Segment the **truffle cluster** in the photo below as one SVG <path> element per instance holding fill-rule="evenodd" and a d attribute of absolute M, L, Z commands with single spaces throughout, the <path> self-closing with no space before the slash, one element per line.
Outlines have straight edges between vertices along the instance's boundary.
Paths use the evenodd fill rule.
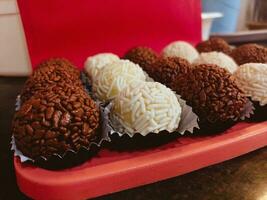
<path fill-rule="evenodd" d="M 37 94 L 24 103 L 18 112 L 15 114 L 12 125 L 12 130 L 18 149 L 25 155 L 33 159 L 40 157 L 49 158 L 51 155 L 56 154 L 63 155 L 67 150 L 78 151 L 82 146 L 87 147 L 92 139 L 96 136 L 96 132 L 99 122 L 99 110 L 94 102 L 86 93 L 82 88 L 75 86 L 59 87 L 55 86 L 54 88 Z"/>
<path fill-rule="evenodd" d="M 191 67 L 189 62 L 186 60 L 182 58 L 178 57 L 161 57 L 155 63 L 153 67 L 153 69 L 149 74 L 150 77 L 159 82 L 169 87 L 171 87 L 171 86 L 177 78 L 179 76 L 184 76 L 189 71 Z"/>
<path fill-rule="evenodd" d="M 156 133 L 165 130 L 172 132 L 176 130 L 179 124 L 181 112 L 181 107 L 174 92 L 165 86 L 159 83 L 155 82 L 143 82 L 137 84 L 133 83 L 126 87 L 114 100 L 114 105 L 112 109 L 112 113 L 117 120 L 122 124 L 129 134 L 139 133 L 143 135 L 146 135 L 151 132 Z"/>
<path fill-rule="evenodd" d="M 149 75 L 151 71 L 155 62 L 157 61 L 158 57 L 157 53 L 150 48 L 146 47 L 136 47 L 131 49 L 124 55 L 124 59 L 127 59 L 137 64 L 145 71 L 146 71 Z"/>
<path fill-rule="evenodd" d="M 230 45 L 224 40 L 222 38 L 214 37 L 208 40 L 201 42 L 197 44 L 196 48 L 200 53 L 205 52 L 210 52 L 215 51 L 222 52 L 226 54 L 230 55 L 232 50 L 231 49 Z"/>
<path fill-rule="evenodd" d="M 255 44 L 245 44 L 236 48 L 232 51 L 231 55 L 237 63 L 237 64 L 241 65 L 247 63 L 267 63 L 267 48 L 263 46 Z"/>
<path fill-rule="evenodd" d="M 244 95 L 244 93 L 240 90 L 231 74 L 224 69 L 219 67 L 215 65 L 207 64 L 202 64 L 196 66 L 189 71 L 186 76 L 182 76 L 177 79 L 174 86 L 175 91 L 179 94 L 191 105 L 193 109 L 199 117 L 201 121 L 205 121 L 211 123 L 229 120 L 230 119 L 239 119 L 242 115 L 246 104 L 248 100 Z"/>
<path fill-rule="evenodd" d="M 26 82 L 21 92 L 21 99 L 23 103 L 35 94 L 41 91 L 45 90 L 51 86 L 62 82 L 78 86 L 81 86 L 82 84 L 79 78 L 71 73 L 69 73 L 69 70 L 65 70 L 65 69 L 66 68 L 55 65 L 50 65 L 46 66 L 41 66 L 41 68 L 37 68 L 37 69 L 29 78 Z"/>

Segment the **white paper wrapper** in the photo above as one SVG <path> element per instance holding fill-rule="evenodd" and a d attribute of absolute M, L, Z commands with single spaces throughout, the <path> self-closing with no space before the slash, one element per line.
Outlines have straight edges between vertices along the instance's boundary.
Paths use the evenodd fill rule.
<path fill-rule="evenodd" d="M 72 153 L 76 154 L 81 150 L 83 149 L 87 151 L 90 151 L 91 147 L 94 145 L 98 147 L 101 147 L 104 141 L 110 142 L 111 140 L 108 134 L 110 131 L 109 127 L 105 126 L 105 124 L 109 123 L 105 120 L 109 120 L 104 116 L 106 116 L 105 112 L 106 112 L 105 108 L 103 106 L 102 107 L 98 101 L 97 103 L 100 109 L 101 116 L 100 129 L 101 133 L 97 142 L 91 142 L 88 147 L 82 146 L 78 151 L 70 150 L 66 151 L 63 155 L 55 154 L 52 155 L 55 156 L 59 158 L 59 159 L 63 159 L 66 154 L 68 153 Z M 19 157 L 22 163 L 23 162 L 30 161 L 34 162 L 36 161 L 24 155 L 23 154 L 16 146 L 15 139 L 13 135 L 12 134 L 11 141 L 11 150 L 15 151 L 14 152 L 14 155 Z M 15 108 L 15 109 L 17 112 L 20 108 L 21 104 L 20 95 L 18 95 L 16 99 Z M 42 157 L 40 158 L 46 161 L 50 158 Z"/>
<path fill-rule="evenodd" d="M 255 108 L 253 104 L 250 100 L 248 100 L 243 111 L 241 118 L 241 120 L 243 120 L 251 118 L 251 116 L 253 116 Z"/>
<path fill-rule="evenodd" d="M 199 128 L 198 123 L 198 116 L 193 112 L 191 107 L 187 105 L 185 101 L 178 95 L 176 95 L 182 109 L 180 122 L 178 127 L 176 131 L 182 135 L 187 131 L 190 133 L 193 133 L 194 128 Z M 112 101 L 110 104 L 105 107 L 105 112 L 106 116 L 105 117 L 110 119 L 106 119 L 107 123 L 108 121 L 109 123 L 105 125 L 108 126 L 109 132 L 111 135 L 116 133 L 120 136 L 126 134 L 130 137 L 132 137 L 136 134 L 141 134 L 139 133 L 131 133 L 126 130 L 115 117 L 113 117 L 111 113 Z M 150 133 L 146 133 L 148 134 L 143 134 L 141 135 L 145 136 Z"/>

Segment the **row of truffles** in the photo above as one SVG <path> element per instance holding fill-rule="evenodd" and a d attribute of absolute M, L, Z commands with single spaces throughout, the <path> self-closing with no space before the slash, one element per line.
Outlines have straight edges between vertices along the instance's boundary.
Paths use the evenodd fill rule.
<path fill-rule="evenodd" d="M 164 130 L 169 132 L 173 132 L 178 128 L 181 114 L 181 107 L 174 92 L 162 84 L 157 82 L 146 82 L 146 74 L 139 65 L 126 59 L 117 60 L 109 59 L 109 63 L 106 63 L 107 59 L 106 58 L 107 53 L 102 53 L 88 58 L 85 63 L 85 70 L 89 77 L 91 77 L 93 92 L 97 99 L 103 102 L 112 102 L 111 115 L 112 119 L 114 119 L 124 128 L 125 132 L 131 135 L 138 133 L 145 135 L 151 132 L 154 133 L 158 133 Z M 155 55 L 150 55 L 149 48 L 148 51 L 147 56 L 151 56 L 151 60 L 143 60 L 147 63 L 144 63 L 140 60 L 143 66 L 149 66 L 153 63 L 152 58 Z M 100 69 L 99 66 L 101 62 L 93 64 L 92 60 L 98 59 L 101 60 L 101 55 L 103 59 L 103 65 Z M 94 75 L 90 72 L 96 69 L 100 70 Z M 88 63 L 92 63 L 89 66 Z"/>
<path fill-rule="evenodd" d="M 15 139 L 15 143 L 18 149 L 26 156 L 34 160 L 39 158 L 43 158 L 47 159 L 54 155 L 64 156 L 67 151 L 72 151 L 77 152 L 83 147 L 88 149 L 91 142 L 97 140 L 100 114 L 99 109 L 96 104 L 85 91 L 79 78 L 80 73 L 68 60 L 56 58 L 48 60 L 41 63 L 26 82 L 21 94 L 22 105 L 19 110 L 15 113 L 12 124 L 12 132 Z"/>
<path fill-rule="evenodd" d="M 167 86 L 182 96 L 190 106 L 192 106 L 193 110 L 199 117 L 201 123 L 219 123 L 227 121 L 234 121 L 244 117 L 245 113 L 251 113 L 252 107 L 245 95 L 238 86 L 230 71 L 233 73 L 237 68 L 237 66 L 233 60 L 227 55 L 222 53 L 216 52 L 203 53 L 191 63 L 186 59 L 177 56 L 171 57 L 167 57 L 163 55 L 158 55 L 154 52 L 157 56 L 152 64 L 145 62 L 147 55 L 152 55 L 153 50 L 145 47 L 136 47 L 125 54 L 124 58 L 130 59 L 140 65 L 147 73 L 153 79 Z M 143 61 L 139 63 L 136 61 Z"/>

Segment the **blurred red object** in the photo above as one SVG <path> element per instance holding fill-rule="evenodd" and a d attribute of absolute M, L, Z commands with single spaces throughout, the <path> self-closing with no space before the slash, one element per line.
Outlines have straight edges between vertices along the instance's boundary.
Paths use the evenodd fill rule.
<path fill-rule="evenodd" d="M 201 8 L 199 0 L 131 0 L 94 0 L 81 0 L 77 1 L 73 0 L 44 0 L 40 1 L 32 0 L 18 0 L 18 3 L 27 41 L 30 56 L 33 68 L 42 60 L 51 57 L 64 57 L 74 62 L 81 69 L 87 56 L 101 52 L 112 52 L 121 55 L 133 46 L 144 45 L 151 47 L 158 51 L 168 43 L 175 40 L 185 40 L 194 44 L 201 40 Z"/>

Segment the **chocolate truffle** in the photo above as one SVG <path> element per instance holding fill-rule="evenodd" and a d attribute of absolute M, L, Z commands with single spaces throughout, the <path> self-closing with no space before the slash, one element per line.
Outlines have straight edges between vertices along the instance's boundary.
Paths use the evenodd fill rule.
<path fill-rule="evenodd" d="M 188 62 L 192 63 L 199 55 L 196 49 L 189 43 L 182 41 L 176 41 L 167 45 L 162 51 L 162 55 L 166 57 L 180 57 L 187 60 Z"/>
<path fill-rule="evenodd" d="M 53 66 L 64 69 L 65 70 L 72 75 L 77 78 L 81 77 L 80 76 L 80 71 L 68 60 L 64 58 L 51 58 L 47 60 L 45 60 L 38 65 L 36 71 L 40 68 L 51 66 Z"/>
<path fill-rule="evenodd" d="M 135 64 L 128 60 L 119 60 L 119 61 L 108 64 L 103 67 L 100 71 L 100 72 L 95 81 L 93 81 L 93 89 L 94 93 L 98 99 L 105 102 L 106 101 L 114 99 L 126 86 L 135 81 L 145 81 L 146 77 L 141 67 L 137 64 Z"/>
<path fill-rule="evenodd" d="M 158 57 L 157 53 L 150 48 L 146 47 L 136 47 L 131 49 L 124 55 L 124 59 L 127 59 L 139 65 L 143 70 L 149 74 L 150 73 L 154 63 L 156 62 Z"/>
<path fill-rule="evenodd" d="M 156 81 L 157 81 L 169 87 L 171 87 L 171 86 L 178 76 L 183 76 L 187 73 L 191 66 L 189 62 L 186 60 L 182 58 L 176 57 L 162 57 L 157 60 L 154 65 L 153 70 L 149 75 L 152 78 Z"/>
<path fill-rule="evenodd" d="M 214 64 L 229 71 L 230 73 L 234 73 L 234 72 L 237 68 L 238 67 L 234 60 L 229 56 L 221 52 L 220 52 L 212 51 L 214 52 L 201 53 L 199 57 L 194 61 L 194 64 Z"/>
<path fill-rule="evenodd" d="M 96 77 L 101 68 L 107 64 L 114 62 L 119 60 L 119 57 L 117 55 L 110 53 L 100 53 L 93 56 L 88 57 L 85 63 L 85 70 L 88 75 L 93 79 Z"/>
<path fill-rule="evenodd" d="M 58 88 L 37 94 L 25 102 L 14 116 L 12 126 L 12 132 L 15 138 L 15 142 L 17 147 L 24 155 L 34 159 L 42 157 L 47 158 L 54 154 L 57 154 L 61 156 L 68 150 L 77 152 L 82 147 L 88 148 L 90 142 L 94 140 L 97 136 L 96 130 L 99 125 L 99 110 L 95 103 L 82 88 L 73 86 L 71 87 L 64 87 Z"/>
<path fill-rule="evenodd" d="M 200 53 L 204 52 L 208 52 L 215 51 L 222 52 L 229 55 L 231 52 L 231 48 L 230 46 L 224 39 L 216 37 L 213 37 L 208 40 L 201 42 L 197 44 L 196 48 Z"/>
<path fill-rule="evenodd" d="M 52 85 L 59 84 L 57 83 L 63 82 L 72 85 L 82 86 L 81 80 L 67 72 L 69 71 L 64 70 L 64 68 L 56 66 L 57 65 L 48 65 L 50 66 L 42 67 L 40 68 L 33 73 L 33 75 L 29 77 L 24 86 L 21 93 L 21 101 L 23 102 L 27 100 L 35 94 L 41 91 L 45 90 Z"/>
<path fill-rule="evenodd" d="M 237 63 L 237 64 L 241 65 L 247 63 L 267 63 L 267 48 L 263 46 L 255 44 L 245 44 L 238 47 L 233 50 L 231 55 Z"/>
<path fill-rule="evenodd" d="M 135 133 L 139 133 L 143 135 L 146 135 L 151 132 L 154 133 L 158 133 L 164 130 L 171 132 L 175 131 L 178 127 L 180 119 L 181 113 L 181 107 L 175 94 L 175 93 L 165 86 L 157 82 L 143 82 L 139 83 L 134 83 L 129 85 L 114 99 L 113 103 L 112 114 L 120 123 L 126 130 L 130 135 L 134 135 Z"/>
<path fill-rule="evenodd" d="M 200 126 L 206 123 L 210 123 L 223 122 L 229 120 L 236 120 L 241 118 L 248 100 L 245 96 L 243 92 L 239 88 L 236 83 L 234 77 L 226 70 L 215 65 L 209 64 L 201 64 L 192 68 L 186 76 L 180 76 L 176 81 L 175 87 L 175 91 L 182 96 L 182 98 L 186 100 L 188 104 L 192 106 L 194 112 L 199 116 L 200 120 Z"/>

